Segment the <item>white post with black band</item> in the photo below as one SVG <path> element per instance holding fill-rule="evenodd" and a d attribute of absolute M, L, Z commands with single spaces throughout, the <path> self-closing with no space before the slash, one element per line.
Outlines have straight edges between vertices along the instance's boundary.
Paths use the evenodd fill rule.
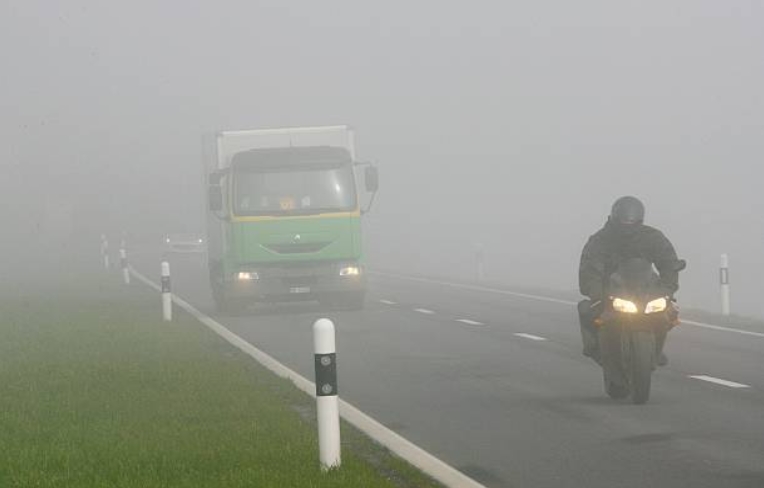
<path fill-rule="evenodd" d="M 121 264 L 124 283 L 128 286 L 130 283 L 130 276 L 128 264 L 127 253 L 126 249 L 122 248 L 120 250 L 120 260 Z"/>
<path fill-rule="evenodd" d="M 171 288 L 170 267 L 169 262 L 163 261 L 161 264 L 161 288 L 162 300 L 163 320 L 167 322 L 172 322 L 172 301 Z"/>
<path fill-rule="evenodd" d="M 335 342 L 335 328 L 331 320 L 323 318 L 316 321 L 313 326 L 315 369 L 315 377 L 317 409 L 320 465 L 322 470 L 339 467 L 341 462 L 339 411 L 337 385 L 336 351 Z"/>
<path fill-rule="evenodd" d="M 730 296 L 729 273 L 729 259 L 727 254 L 722 254 L 721 257 L 720 276 L 721 298 L 722 315 L 726 316 L 730 316 Z"/>

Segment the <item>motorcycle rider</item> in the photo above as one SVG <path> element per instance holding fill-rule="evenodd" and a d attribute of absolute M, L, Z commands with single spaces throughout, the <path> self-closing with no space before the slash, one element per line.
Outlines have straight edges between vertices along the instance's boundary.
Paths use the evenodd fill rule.
<path fill-rule="evenodd" d="M 653 263 L 659 274 L 659 282 L 666 296 L 672 296 L 678 289 L 679 260 L 672 244 L 660 230 L 643 224 L 645 209 L 641 201 L 634 196 L 625 196 L 615 200 L 605 226 L 589 238 L 582 251 L 579 270 L 579 291 L 590 298 L 579 302 L 578 307 L 583 345 L 583 354 L 599 362 L 600 355 L 597 332 L 594 321 L 602 311 L 606 291 L 605 287 L 608 279 L 622 260 L 632 258 L 643 258 Z M 663 367 L 669 361 L 662 350 L 669 327 L 657 334 L 657 363 Z"/>

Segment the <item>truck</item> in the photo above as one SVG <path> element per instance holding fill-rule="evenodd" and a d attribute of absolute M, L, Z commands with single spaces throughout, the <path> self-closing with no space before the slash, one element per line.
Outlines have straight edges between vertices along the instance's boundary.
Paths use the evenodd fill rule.
<path fill-rule="evenodd" d="M 375 165 L 357 161 L 353 128 L 343 126 L 329 126 L 223 131 L 215 134 L 206 160 L 207 216 L 207 251 L 210 286 L 215 304 L 221 312 L 241 310 L 253 303 L 316 300 L 330 307 L 357 310 L 363 307 L 367 286 L 361 235 L 361 216 L 371 209 L 378 187 L 378 171 Z M 360 191 L 362 175 L 364 192 Z"/>

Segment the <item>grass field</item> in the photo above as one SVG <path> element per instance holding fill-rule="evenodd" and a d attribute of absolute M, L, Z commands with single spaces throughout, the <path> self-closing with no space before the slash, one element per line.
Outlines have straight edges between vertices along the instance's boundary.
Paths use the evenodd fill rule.
<path fill-rule="evenodd" d="M 126 289 L 115 275 L 87 277 L 43 290 L 0 288 L 0 487 L 434 487 L 438 485 L 343 422 L 343 468 L 323 474 L 319 468 L 314 401 L 286 381 L 275 377 L 178 309 L 172 326 L 159 321 L 159 296 L 136 283 Z"/>

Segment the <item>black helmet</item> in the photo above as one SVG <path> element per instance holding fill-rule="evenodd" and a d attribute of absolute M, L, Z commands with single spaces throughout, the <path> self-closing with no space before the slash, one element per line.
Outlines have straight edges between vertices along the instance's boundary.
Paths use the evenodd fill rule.
<path fill-rule="evenodd" d="M 613 205 L 611 210 L 610 219 L 612 222 L 620 224 L 628 224 L 643 223 L 645 210 L 644 206 L 640 200 L 632 196 L 625 196 L 616 200 Z"/>

